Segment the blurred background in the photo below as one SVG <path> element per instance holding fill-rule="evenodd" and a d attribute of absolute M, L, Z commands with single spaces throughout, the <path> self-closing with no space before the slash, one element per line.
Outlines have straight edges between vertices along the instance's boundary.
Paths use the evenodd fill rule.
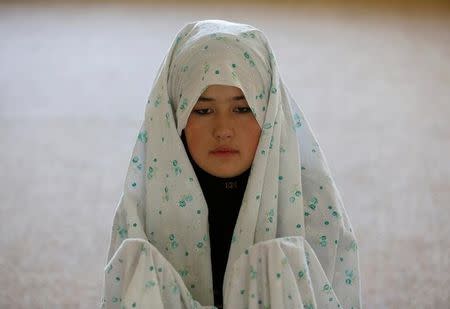
<path fill-rule="evenodd" d="M 265 32 L 275 52 L 283 79 L 305 113 L 325 154 L 359 242 L 363 308 L 448 308 L 450 279 L 450 163 L 450 2 L 444 1 L 230 1 L 144 1 L 0 2 L 0 220 L 0 308 L 96 308 L 100 302 L 103 273 L 114 211 L 120 196 L 131 154 L 144 113 L 146 101 L 156 73 L 178 30 L 191 20 L 222 19 L 254 25 Z"/>

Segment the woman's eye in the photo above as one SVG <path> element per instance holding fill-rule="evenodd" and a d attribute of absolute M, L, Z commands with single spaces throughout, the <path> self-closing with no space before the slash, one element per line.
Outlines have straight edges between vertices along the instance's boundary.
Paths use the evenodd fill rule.
<path fill-rule="evenodd" d="M 205 115 L 211 113 L 211 109 L 207 108 L 202 108 L 204 109 L 194 109 L 193 112 L 200 115 Z"/>
<path fill-rule="evenodd" d="M 251 112 L 251 108 L 249 107 L 239 107 L 235 109 L 238 113 L 247 113 Z"/>

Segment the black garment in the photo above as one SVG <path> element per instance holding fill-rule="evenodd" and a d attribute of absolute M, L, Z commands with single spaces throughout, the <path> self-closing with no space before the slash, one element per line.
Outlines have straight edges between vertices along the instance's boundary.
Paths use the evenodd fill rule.
<path fill-rule="evenodd" d="M 183 130 L 181 138 L 184 144 L 186 151 L 199 181 L 208 206 L 209 233 L 211 248 L 211 258 L 213 278 L 214 304 L 219 308 L 223 308 L 223 301 L 222 288 L 229 250 L 234 229 L 247 183 L 248 177 L 250 172 L 250 168 L 240 175 L 230 178 L 219 178 L 208 173 L 199 167 L 192 158 L 189 152 Z"/>

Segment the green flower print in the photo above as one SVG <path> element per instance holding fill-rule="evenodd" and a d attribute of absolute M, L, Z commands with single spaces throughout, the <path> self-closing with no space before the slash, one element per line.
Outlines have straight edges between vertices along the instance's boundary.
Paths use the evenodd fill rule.
<path fill-rule="evenodd" d="M 179 107 L 179 108 L 181 111 L 185 111 L 186 108 L 188 104 L 188 102 L 187 98 L 183 98 L 183 99 Z"/>
<path fill-rule="evenodd" d="M 246 59 L 251 67 L 254 67 L 255 65 L 255 63 L 250 54 L 246 51 L 245 53 L 244 51 L 244 55 L 243 53 L 245 59 Z"/>
<path fill-rule="evenodd" d="M 295 189 L 295 191 L 293 192 L 289 198 L 289 201 L 292 203 L 294 203 L 296 199 L 300 197 L 301 195 L 301 191 L 299 189 Z"/>
<path fill-rule="evenodd" d="M 264 129 L 268 130 L 268 129 L 272 128 L 272 124 L 270 123 L 264 123 L 263 126 Z"/>
<path fill-rule="evenodd" d="M 178 247 L 179 243 L 178 243 L 176 238 L 174 234 L 170 234 L 169 237 L 170 245 L 171 249 L 176 249 Z"/>
<path fill-rule="evenodd" d="M 273 219 L 275 215 L 275 209 L 271 208 L 273 209 L 271 209 L 267 212 L 266 219 L 267 217 L 266 221 L 270 223 L 273 223 L 274 220 Z"/>
<path fill-rule="evenodd" d="M 189 273 L 188 270 L 184 269 L 183 270 L 179 270 L 178 273 L 179 273 L 181 277 L 186 277 L 188 274 Z"/>
<path fill-rule="evenodd" d="M 306 270 L 300 270 L 298 273 L 298 277 L 301 279 L 305 278 Z"/>
<path fill-rule="evenodd" d="M 148 256 L 148 248 L 144 245 L 142 243 L 141 248 L 141 254 L 147 256 Z"/>
<path fill-rule="evenodd" d="M 118 303 L 119 302 L 119 298 L 115 297 L 113 297 L 112 300 L 113 303 Z"/>
<path fill-rule="evenodd" d="M 180 175 L 182 171 L 181 167 L 178 164 L 177 160 L 173 160 L 172 162 L 171 160 L 172 165 L 172 169 L 176 176 Z"/>
<path fill-rule="evenodd" d="M 193 198 L 192 195 L 188 194 L 186 195 L 184 195 L 178 202 L 178 206 L 182 208 L 183 208 L 187 206 L 188 202 L 192 202 Z"/>
<path fill-rule="evenodd" d="M 294 128 L 300 128 L 302 125 L 300 117 L 296 112 L 294 115 Z"/>
<path fill-rule="evenodd" d="M 205 243 L 208 239 L 208 235 L 206 234 L 205 233 L 202 239 L 203 240 L 197 241 L 196 246 L 197 249 L 201 249 L 205 248 Z"/>
<path fill-rule="evenodd" d="M 346 277 L 345 282 L 347 285 L 351 285 L 354 279 L 353 270 L 345 270 L 345 273 Z"/>
<path fill-rule="evenodd" d="M 148 140 L 148 138 L 147 131 L 143 131 L 139 132 L 138 136 L 138 140 L 142 142 L 142 143 L 146 143 Z"/>
<path fill-rule="evenodd" d="M 309 208 L 313 210 L 315 210 L 317 206 L 318 202 L 318 201 L 317 197 L 312 197 L 308 204 Z"/>
<path fill-rule="evenodd" d="M 173 294 L 175 294 L 179 293 L 179 287 L 177 283 L 176 282 L 172 282 L 168 284 L 168 287 L 170 291 Z"/>
<path fill-rule="evenodd" d="M 257 95 L 256 95 L 255 99 L 258 100 L 258 99 L 261 100 L 265 97 L 265 91 L 264 89 Z"/>
<path fill-rule="evenodd" d="M 150 181 L 152 179 L 156 171 L 156 169 L 154 167 L 150 166 L 149 167 L 147 173 L 147 177 Z"/>
<path fill-rule="evenodd" d="M 160 105 L 161 101 L 161 97 L 159 95 L 156 100 L 154 102 L 154 107 L 158 107 Z"/>
<path fill-rule="evenodd" d="M 357 249 L 357 245 L 355 241 L 353 239 L 352 242 L 350 244 L 346 249 L 347 251 L 351 251 L 350 250 L 355 252 Z"/>
<path fill-rule="evenodd" d="M 118 226 L 117 229 L 119 235 L 122 240 L 128 237 L 128 231 L 126 227 L 122 226 Z"/>
<path fill-rule="evenodd" d="M 330 293 L 332 290 L 331 286 L 327 283 L 323 286 L 323 289 L 322 290 L 327 293 Z"/>
<path fill-rule="evenodd" d="M 324 247 L 327 245 L 327 237 L 325 235 L 321 235 L 323 236 L 320 236 L 320 244 L 323 248 Z"/>
<path fill-rule="evenodd" d="M 217 40 L 224 40 L 226 39 L 225 36 L 214 33 L 210 35 L 211 38 L 215 38 Z"/>
<path fill-rule="evenodd" d="M 246 38 L 251 38 L 253 39 L 257 36 L 252 32 L 243 32 L 242 34 L 241 32 L 241 37 Z"/>
<path fill-rule="evenodd" d="M 337 219 L 341 218 L 341 216 L 330 204 L 328 207 L 330 213 L 333 217 Z"/>
<path fill-rule="evenodd" d="M 143 166 L 142 162 L 139 162 L 139 158 L 138 156 L 134 156 L 132 159 L 132 163 L 135 165 L 138 170 L 141 170 Z"/>

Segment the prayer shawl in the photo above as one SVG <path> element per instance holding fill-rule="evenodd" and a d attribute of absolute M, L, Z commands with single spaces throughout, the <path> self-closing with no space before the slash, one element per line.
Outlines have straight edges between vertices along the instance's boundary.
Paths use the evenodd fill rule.
<path fill-rule="evenodd" d="M 213 308 L 212 277 L 208 220 L 208 209 L 201 188 L 180 137 L 192 109 L 201 93 L 210 85 L 217 84 L 235 86 L 242 90 L 262 131 L 233 235 L 229 241 L 230 249 L 223 287 L 224 308 L 361 308 L 358 246 L 340 195 L 332 178 L 323 153 L 301 108 L 297 105 L 281 78 L 276 59 L 267 39 L 261 30 L 248 25 L 219 20 L 205 20 L 187 24 L 178 33 L 158 71 L 145 108 L 145 115 L 131 157 L 122 194 L 115 213 L 105 274 L 102 307 L 110 308 Z"/>

